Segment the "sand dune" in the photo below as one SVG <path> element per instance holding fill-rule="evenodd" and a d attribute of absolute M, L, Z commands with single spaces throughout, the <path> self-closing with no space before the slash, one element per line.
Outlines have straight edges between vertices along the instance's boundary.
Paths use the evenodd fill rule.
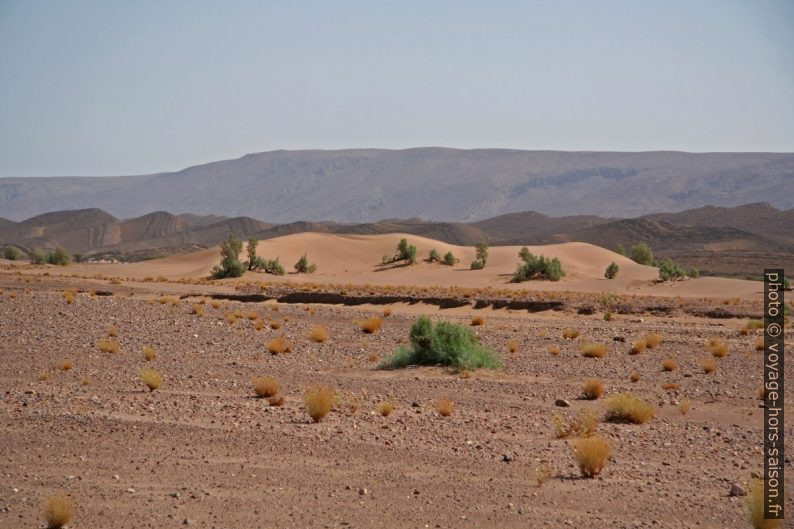
<path fill-rule="evenodd" d="M 517 246 L 490 247 L 488 266 L 483 270 L 473 271 L 468 268 L 475 255 L 474 248 L 457 246 L 422 237 L 402 234 L 368 235 L 346 235 L 322 233 L 299 233 L 261 241 L 257 253 L 267 259 L 279 258 L 288 272 L 292 272 L 293 264 L 306 252 L 319 269 L 311 275 L 289 273 L 283 277 L 254 273 L 246 276 L 271 281 L 348 283 L 382 285 L 453 286 L 478 288 L 487 287 L 521 289 L 629 293 L 692 297 L 757 297 L 762 289 L 759 282 L 717 278 L 704 278 L 665 284 L 656 284 L 657 269 L 640 265 L 625 257 L 603 248 L 586 243 L 566 243 L 528 247 L 531 252 L 561 259 L 567 276 L 559 282 L 533 281 L 517 284 L 510 283 L 510 278 L 519 262 Z M 83 264 L 74 266 L 87 274 L 119 275 L 136 279 L 163 276 L 169 279 L 206 277 L 219 259 L 219 247 L 138 263 L 120 264 Z M 413 266 L 379 266 L 382 255 L 392 255 L 398 242 L 404 237 L 417 247 L 420 262 Z M 450 251 L 461 261 L 453 267 L 423 261 L 433 247 L 442 255 Z M 604 269 L 614 260 L 620 267 L 620 273 L 614 281 L 603 278 Z"/>

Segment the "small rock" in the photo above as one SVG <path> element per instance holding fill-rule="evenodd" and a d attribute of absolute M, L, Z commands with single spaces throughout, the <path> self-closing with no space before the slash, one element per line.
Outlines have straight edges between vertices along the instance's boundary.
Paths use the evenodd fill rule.
<path fill-rule="evenodd" d="M 729 494 L 729 496 L 733 497 L 736 496 L 746 496 L 747 492 L 746 491 L 742 486 L 737 483 L 733 483 L 731 487 Z"/>
<path fill-rule="evenodd" d="M 360 488 L 358 492 L 360 494 L 358 495 L 364 496 L 368 495 L 369 491 L 365 488 Z"/>
<path fill-rule="evenodd" d="M 514 458 L 513 457 L 510 453 L 505 453 L 504 455 L 503 453 L 502 460 L 504 462 L 509 462 L 513 461 Z"/>
<path fill-rule="evenodd" d="M 570 407 L 570 403 L 568 400 L 562 399 L 556 399 L 555 402 L 555 406 L 562 407 Z"/>
<path fill-rule="evenodd" d="M 185 518 L 183 521 L 183 525 L 192 525 L 194 524 L 193 520 L 189 519 L 190 518 Z"/>

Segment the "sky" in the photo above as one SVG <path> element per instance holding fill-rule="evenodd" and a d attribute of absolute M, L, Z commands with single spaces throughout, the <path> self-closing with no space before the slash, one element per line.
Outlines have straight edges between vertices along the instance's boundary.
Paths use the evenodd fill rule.
<path fill-rule="evenodd" d="M 765 0 L 553 1 L 295 1 L 73 1 L 0 0 L 0 176 L 104 176 L 161 172 L 257 152 L 281 149 L 402 148 L 421 146 L 536 149 L 641 151 L 649 150 L 794 152 L 794 2 Z"/>

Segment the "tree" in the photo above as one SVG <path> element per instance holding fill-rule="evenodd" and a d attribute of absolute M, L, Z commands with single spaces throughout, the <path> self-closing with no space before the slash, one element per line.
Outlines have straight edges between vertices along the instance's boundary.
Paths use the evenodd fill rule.
<path fill-rule="evenodd" d="M 275 260 L 263 260 L 261 268 L 265 273 L 269 273 L 275 275 L 284 275 L 285 271 L 279 260 L 277 256 Z"/>
<path fill-rule="evenodd" d="M 312 263 L 309 263 L 306 253 L 304 253 L 302 257 L 295 263 L 294 267 L 297 273 L 313 273 L 316 269 L 316 265 Z"/>
<path fill-rule="evenodd" d="M 686 275 L 685 271 L 676 263 L 669 258 L 664 258 L 659 264 L 659 278 L 663 281 L 673 281 L 683 279 Z"/>
<path fill-rule="evenodd" d="M 259 241 L 254 238 L 249 238 L 247 246 L 247 253 L 248 259 L 246 263 L 248 270 L 253 270 L 255 269 L 259 259 L 256 252 L 256 249 Z"/>
<path fill-rule="evenodd" d="M 47 254 L 47 262 L 54 265 L 65 266 L 69 264 L 71 260 L 70 256 L 66 250 L 62 247 L 58 247 L 52 251 Z"/>
<path fill-rule="evenodd" d="M 5 259 L 15 261 L 21 258 L 23 254 L 16 247 L 12 246 L 5 246 L 3 254 Z"/>
<path fill-rule="evenodd" d="M 643 243 L 639 243 L 639 244 L 632 246 L 632 259 L 637 263 L 645 265 L 652 266 L 654 262 L 653 254 L 651 248 L 647 244 Z"/>
<path fill-rule="evenodd" d="M 397 245 L 395 256 L 384 255 L 382 259 L 382 264 L 385 265 L 401 261 L 405 261 L 409 264 L 415 264 L 417 251 L 416 246 L 409 244 L 406 238 L 402 238 Z"/>
<path fill-rule="evenodd" d="M 452 266 L 458 261 L 452 253 L 453 252 L 447 252 L 444 256 L 444 261 L 443 261 L 445 265 Z"/>
<path fill-rule="evenodd" d="M 620 244 L 617 244 L 615 251 L 619 254 L 623 256 L 627 255 L 625 249 L 623 245 L 619 243 Z"/>
<path fill-rule="evenodd" d="M 47 261 L 47 255 L 44 251 L 36 249 L 31 254 L 31 263 L 38 265 L 45 264 Z"/>
<path fill-rule="evenodd" d="M 431 249 L 428 255 L 428 262 L 440 262 L 441 258 L 440 255 L 434 247 L 433 249 Z"/>
<path fill-rule="evenodd" d="M 520 282 L 532 279 L 547 279 L 553 281 L 557 281 L 564 277 L 565 273 L 558 258 L 553 258 L 549 259 L 542 255 L 535 257 L 526 247 L 522 247 L 519 252 L 519 256 L 522 261 L 518 266 L 512 280 L 514 282 Z"/>
<path fill-rule="evenodd" d="M 239 256 L 242 251 L 242 242 L 231 233 L 226 241 L 221 246 L 221 263 L 212 268 L 211 275 L 215 278 L 241 277 L 246 269 L 245 265 L 239 260 Z"/>
<path fill-rule="evenodd" d="M 606 269 L 605 273 L 605 277 L 608 279 L 614 279 L 618 273 L 619 271 L 619 266 L 613 261 Z"/>
<path fill-rule="evenodd" d="M 488 246 L 485 242 L 480 242 L 475 245 L 475 253 L 476 251 L 475 260 L 471 264 L 470 268 L 473 270 L 478 270 L 482 269 L 486 266 L 488 257 Z"/>

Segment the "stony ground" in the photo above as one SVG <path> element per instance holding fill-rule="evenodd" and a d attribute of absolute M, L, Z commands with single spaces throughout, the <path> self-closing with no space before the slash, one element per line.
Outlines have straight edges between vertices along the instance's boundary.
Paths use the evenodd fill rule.
<path fill-rule="evenodd" d="M 379 372 L 372 360 L 384 358 L 406 339 L 415 315 L 395 310 L 375 335 L 363 334 L 354 321 L 371 316 L 374 309 L 228 302 L 216 309 L 206 304 L 203 316 L 191 315 L 191 300 L 162 305 L 152 296 L 92 296 L 83 292 L 69 305 L 59 292 L 42 287 L 28 291 L 0 283 L 0 447 L 0 527 L 42 527 L 42 499 L 56 491 L 66 491 L 77 504 L 73 527 L 157 528 L 189 525 L 208 528 L 279 527 L 506 527 L 692 527 L 717 529 L 747 527 L 743 498 L 728 495 L 733 484 L 743 484 L 762 469 L 762 435 L 758 391 L 762 382 L 762 354 L 754 350 L 758 335 L 742 336 L 737 331 L 745 321 L 619 316 L 607 323 L 600 315 L 538 314 L 533 316 L 485 311 L 485 324 L 475 328 L 482 342 L 500 353 L 505 367 L 497 372 L 454 373 L 438 367 Z M 614 393 L 630 391 L 654 405 L 657 417 L 643 425 L 600 423 L 599 432 L 612 444 L 612 459 L 596 479 L 580 479 L 569 440 L 556 438 L 554 415 L 571 416 L 588 407 L 603 415 L 604 400 Z M 310 421 L 301 400 L 303 388 L 316 383 L 332 384 L 340 394 L 339 405 L 319 424 Z M 260 374 L 278 378 L 286 403 L 278 408 L 254 397 L 249 379 Z M 699 365 L 710 337 L 724 338 L 730 350 L 713 374 L 704 374 Z M 607 393 L 595 403 L 578 399 L 583 379 L 602 378 Z M 661 333 L 663 344 L 638 355 L 628 355 L 629 344 L 650 331 Z M 151 393 L 140 381 L 139 370 L 148 365 L 164 374 L 163 387 Z M 606 343 L 610 352 L 602 359 L 582 358 L 579 348 L 586 342 Z M 292 353 L 269 355 L 265 343 L 280 334 L 292 341 Z M 230 325 L 224 315 L 233 311 L 254 312 L 267 325 L 260 331 L 245 317 Z M 103 354 L 96 345 L 115 325 L 119 352 Z M 455 402 L 452 416 L 441 417 L 433 404 L 443 396 Z M 318 324 L 329 330 L 326 343 L 310 342 L 307 331 Z M 472 316 L 437 310 L 432 316 L 468 324 Z M 387 418 L 376 413 L 378 403 L 393 402 L 397 409 Z M 536 468 L 549 467 L 552 477 L 537 487 Z M 675 357 L 678 369 L 664 373 L 662 359 Z M 582 332 L 576 340 L 562 340 L 564 327 Z M 141 348 L 155 347 L 157 358 L 146 363 Z M 692 409 L 684 416 L 676 405 L 689 400 Z M 569 408 L 555 406 L 557 398 L 571 402 Z M 678 383 L 677 390 L 663 390 L 663 383 Z M 66 359 L 74 364 L 69 371 L 59 369 Z M 547 351 L 554 344 L 562 348 L 558 356 Z"/>

